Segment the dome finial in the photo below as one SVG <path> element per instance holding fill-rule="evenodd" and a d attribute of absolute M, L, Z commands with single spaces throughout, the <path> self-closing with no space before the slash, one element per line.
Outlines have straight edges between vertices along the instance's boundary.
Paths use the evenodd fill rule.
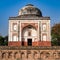
<path fill-rule="evenodd" d="M 25 6 L 35 6 L 29 3 Z"/>

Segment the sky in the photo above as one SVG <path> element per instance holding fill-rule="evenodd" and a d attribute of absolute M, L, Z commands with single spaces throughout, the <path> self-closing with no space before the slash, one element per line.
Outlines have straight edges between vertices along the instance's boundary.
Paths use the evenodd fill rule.
<path fill-rule="evenodd" d="M 32 4 L 38 8 L 42 11 L 42 14 L 45 18 L 45 16 L 49 16 L 51 20 L 51 26 L 52 26 L 57 23 L 60 23 L 60 0 L 0 0 L 0 35 L 4 36 L 8 35 L 8 23 L 9 19 L 8 21 L 9 17 L 12 17 L 13 15 L 13 17 L 18 15 L 18 11 L 23 7 L 28 4 Z"/>

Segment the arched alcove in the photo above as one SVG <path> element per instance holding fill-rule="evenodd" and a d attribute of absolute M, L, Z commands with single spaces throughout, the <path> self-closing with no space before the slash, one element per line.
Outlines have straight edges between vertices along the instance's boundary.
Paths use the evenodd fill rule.
<path fill-rule="evenodd" d="M 6 58 L 6 53 L 4 53 L 6 52 L 2 53 L 2 58 Z"/>
<path fill-rule="evenodd" d="M 10 52 L 8 54 L 8 58 L 12 58 L 12 54 L 14 53 Z"/>
<path fill-rule="evenodd" d="M 45 55 L 46 55 L 45 58 L 49 58 L 50 57 L 50 53 L 48 52 L 46 52 Z"/>
<path fill-rule="evenodd" d="M 58 56 L 60 59 L 60 52 L 58 52 Z"/>
<path fill-rule="evenodd" d="M 26 41 L 28 46 L 32 46 L 32 41 L 33 43 L 36 39 L 37 41 L 37 31 L 35 27 L 31 25 L 27 25 L 29 26 L 24 27 L 22 31 L 22 45 L 24 45 L 24 41 L 25 43 Z"/>
<path fill-rule="evenodd" d="M 21 52 L 21 58 L 23 59 L 25 57 L 25 53 L 23 52 Z"/>
<path fill-rule="evenodd" d="M 18 53 L 19 52 L 15 52 L 14 54 L 14 58 L 16 58 Z"/>

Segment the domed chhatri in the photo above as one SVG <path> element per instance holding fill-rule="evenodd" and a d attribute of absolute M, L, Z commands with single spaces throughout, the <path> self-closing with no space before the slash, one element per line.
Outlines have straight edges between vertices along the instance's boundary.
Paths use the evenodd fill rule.
<path fill-rule="evenodd" d="M 19 15 L 37 15 L 42 17 L 42 14 L 40 10 L 33 5 L 31 4 L 27 4 L 26 6 L 22 8 L 19 12 Z"/>

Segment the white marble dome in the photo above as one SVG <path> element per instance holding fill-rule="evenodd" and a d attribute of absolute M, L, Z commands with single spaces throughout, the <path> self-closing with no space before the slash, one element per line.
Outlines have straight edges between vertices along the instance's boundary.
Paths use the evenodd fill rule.
<path fill-rule="evenodd" d="M 42 14 L 40 10 L 31 4 L 29 4 L 27 5 L 20 10 L 19 11 L 19 15 L 35 15 L 42 16 Z"/>

